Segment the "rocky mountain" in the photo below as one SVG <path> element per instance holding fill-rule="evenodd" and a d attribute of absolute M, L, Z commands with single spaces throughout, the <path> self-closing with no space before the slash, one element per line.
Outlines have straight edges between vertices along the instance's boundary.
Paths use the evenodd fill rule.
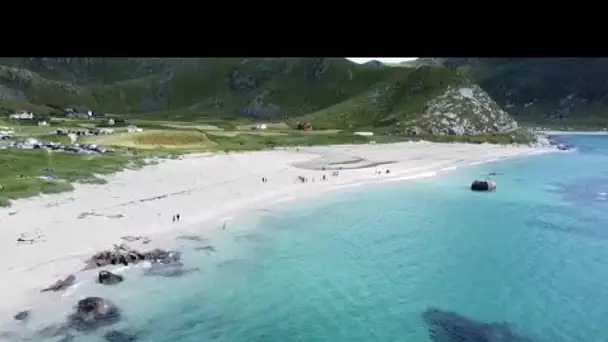
<path fill-rule="evenodd" d="M 416 61 L 416 66 L 425 65 L 443 66 L 461 71 L 481 86 L 498 104 L 519 121 L 525 122 L 602 125 L 608 124 L 608 58 L 424 58 Z"/>
<path fill-rule="evenodd" d="M 208 117 L 230 119 L 246 117 L 294 123 L 301 120 L 308 120 L 317 128 L 359 129 L 370 128 L 398 133 L 407 132 L 461 135 L 502 132 L 514 129 L 517 124 L 485 92 L 457 70 L 436 66 L 420 66 L 416 68 L 393 67 L 376 62 L 359 65 L 342 58 L 275 58 L 257 59 L 235 58 L 0 58 L 0 110 L 24 109 L 53 112 L 69 106 L 78 106 L 90 109 L 119 114 L 164 116 L 170 118 L 191 118 Z"/>

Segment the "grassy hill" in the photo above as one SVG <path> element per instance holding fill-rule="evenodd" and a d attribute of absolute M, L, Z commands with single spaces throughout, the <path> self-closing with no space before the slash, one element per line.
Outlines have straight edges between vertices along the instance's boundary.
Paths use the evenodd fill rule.
<path fill-rule="evenodd" d="M 210 118 L 223 120 L 244 119 L 285 122 L 293 126 L 300 120 L 310 121 L 315 128 L 356 130 L 371 129 L 394 133 L 423 132 L 435 134 L 470 135 L 508 131 L 513 129 L 513 121 L 480 89 L 458 71 L 434 66 L 424 66 L 417 68 L 390 67 L 379 64 L 359 65 L 342 58 L 285 58 L 263 59 L 220 58 L 0 58 L 0 111 L 7 112 L 16 109 L 26 109 L 53 114 L 70 105 L 133 117 L 160 118 L 171 120 Z"/>
<path fill-rule="evenodd" d="M 444 66 L 464 72 L 493 97 L 505 110 L 519 121 L 544 124 L 563 124 L 573 126 L 597 126 L 606 127 L 608 123 L 608 58 L 439 58 L 426 58 L 417 60 L 417 65 L 427 65 Z"/>

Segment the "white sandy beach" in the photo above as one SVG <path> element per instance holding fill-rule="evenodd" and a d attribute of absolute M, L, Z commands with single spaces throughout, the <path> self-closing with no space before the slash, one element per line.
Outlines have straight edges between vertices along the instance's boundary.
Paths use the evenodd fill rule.
<path fill-rule="evenodd" d="M 180 231 L 195 227 L 202 230 L 221 228 L 223 218 L 241 211 L 267 207 L 274 201 L 287 197 L 296 198 L 315 195 L 322 191 L 336 190 L 343 186 L 362 183 L 432 176 L 438 172 L 463 165 L 519 156 L 554 151 L 554 149 L 509 146 L 423 143 L 401 143 L 386 145 L 337 146 L 267 151 L 224 155 L 191 155 L 178 160 L 170 160 L 136 171 L 126 171 L 109 177 L 106 185 L 80 185 L 73 192 L 16 201 L 11 208 L 0 209 L 0 289 L 1 296 L 0 321 L 5 321 L 21 310 L 27 309 L 40 300 L 58 298 L 58 293 L 40 293 L 40 289 L 69 274 L 74 274 L 84 266 L 83 261 L 95 252 L 123 242 L 120 237 L 130 235 L 151 237 L 153 241 L 152 246 L 159 244 L 163 237 L 180 235 Z M 34 244 L 16 242 L 21 233 L 31 236 L 38 234 L 43 237 Z M 388 161 L 395 163 L 356 169 L 347 169 Z M 343 167 L 338 177 L 332 177 L 330 167 Z M 171 219 L 174 213 L 181 214 L 181 222 L 173 224 Z M 308 182 L 304 184 L 298 181 L 297 176 L 308 177 Z M 267 177 L 268 183 L 262 184 L 261 177 Z M 142 245 L 132 244 L 138 249 Z"/>

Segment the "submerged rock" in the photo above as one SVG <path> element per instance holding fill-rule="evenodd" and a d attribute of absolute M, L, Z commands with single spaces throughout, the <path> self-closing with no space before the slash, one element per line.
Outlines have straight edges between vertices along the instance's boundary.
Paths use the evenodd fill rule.
<path fill-rule="evenodd" d="M 25 310 L 17 313 L 17 314 L 13 316 L 14 319 L 19 321 L 23 321 L 28 319 L 30 315 L 30 311 L 29 310 Z"/>
<path fill-rule="evenodd" d="M 146 253 L 145 254 L 145 260 L 157 263 L 167 264 L 176 263 L 180 261 L 182 252 L 176 251 L 168 251 L 159 249 L 155 249 L 151 251 Z"/>
<path fill-rule="evenodd" d="M 216 252 L 217 252 L 216 248 L 214 246 L 208 245 L 206 246 L 196 247 L 195 250 L 199 251 Z"/>
<path fill-rule="evenodd" d="M 112 301 L 99 297 L 87 297 L 87 298 L 80 300 L 75 307 L 76 311 L 67 317 L 67 327 L 79 331 L 83 331 L 85 332 L 94 330 L 100 327 L 117 323 L 121 317 L 121 311 Z"/>
<path fill-rule="evenodd" d="M 138 336 L 136 334 L 115 330 L 111 330 L 104 334 L 104 340 L 108 342 L 134 342 L 138 340 Z"/>
<path fill-rule="evenodd" d="M 181 235 L 183 236 L 179 236 L 175 239 L 182 240 L 186 240 L 200 242 L 204 242 L 208 239 L 202 236 L 194 235 Z"/>
<path fill-rule="evenodd" d="M 69 330 L 68 326 L 65 324 L 52 324 L 54 325 L 47 326 L 37 332 L 39 336 L 45 338 L 49 338 L 61 336 L 68 334 Z"/>
<path fill-rule="evenodd" d="M 183 276 L 188 273 L 200 270 L 197 268 L 184 268 L 183 263 L 179 262 L 174 263 L 161 263 L 153 264 L 148 268 L 144 271 L 144 275 L 149 276 L 174 277 L 179 277 Z"/>
<path fill-rule="evenodd" d="M 115 274 L 111 272 L 104 270 L 103 270 L 99 272 L 98 277 L 98 282 L 101 284 L 109 285 L 113 285 L 122 282 L 124 279 L 122 275 Z"/>
<path fill-rule="evenodd" d="M 64 290 L 71 286 L 75 283 L 76 279 L 75 275 L 70 275 L 65 278 L 59 280 L 52 285 L 48 287 L 41 290 L 41 292 L 53 291 L 57 292 L 58 291 Z"/>
<path fill-rule="evenodd" d="M 74 336 L 76 335 L 70 334 L 69 333 L 65 335 L 60 339 L 56 342 L 70 342 L 75 341 L 76 337 Z"/>
<path fill-rule="evenodd" d="M 532 339 L 519 335 L 513 331 L 509 325 L 505 323 L 487 323 L 479 322 L 453 312 L 444 311 L 432 308 L 422 314 L 422 318 L 427 325 L 430 339 L 434 342 L 533 342 Z"/>

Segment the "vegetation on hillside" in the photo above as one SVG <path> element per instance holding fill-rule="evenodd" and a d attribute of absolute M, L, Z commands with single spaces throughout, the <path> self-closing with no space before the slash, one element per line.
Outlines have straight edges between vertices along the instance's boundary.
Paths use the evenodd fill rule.
<path fill-rule="evenodd" d="M 286 120 L 293 128 L 298 121 L 309 121 L 320 128 L 343 129 L 365 129 L 393 127 L 400 123 L 402 128 L 424 113 L 426 103 L 450 89 L 470 82 L 458 72 L 437 67 L 425 67 L 416 69 L 354 63 L 343 58 L 278 58 L 256 59 L 232 58 L 181 58 L 165 59 L 111 58 L 0 58 L 0 99 L 0 103 L 10 103 L 10 108 L 37 106 L 36 110 L 55 112 L 62 108 L 77 105 L 103 112 L 169 120 L 189 120 L 196 118 L 231 120 L 245 118 L 277 122 Z M 469 112 L 457 113 L 463 116 L 475 115 Z"/>

